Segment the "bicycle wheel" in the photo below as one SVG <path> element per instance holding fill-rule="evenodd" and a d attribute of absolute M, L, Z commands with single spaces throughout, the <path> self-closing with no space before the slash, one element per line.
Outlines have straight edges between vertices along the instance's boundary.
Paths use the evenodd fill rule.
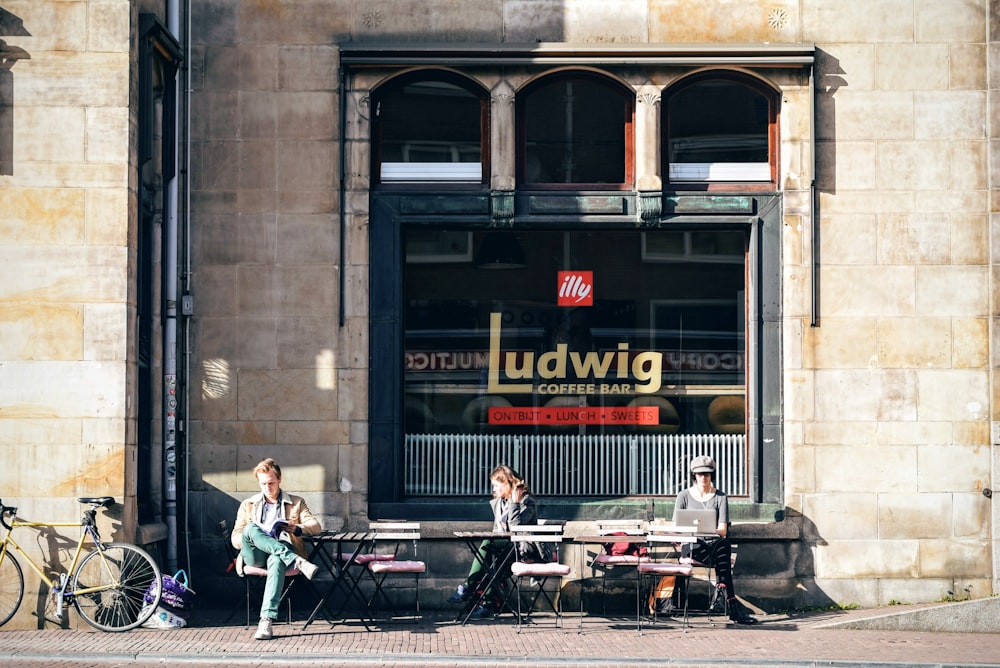
<path fill-rule="evenodd" d="M 137 627 L 150 617 L 160 600 L 162 583 L 160 569 L 148 553 L 133 545 L 121 543 L 109 543 L 101 550 L 95 549 L 84 557 L 72 578 L 71 589 L 75 606 L 82 618 L 97 629 L 112 632 L 126 631 Z M 144 600 L 148 590 L 152 595 L 149 600 Z"/>
<path fill-rule="evenodd" d="M 17 560 L 9 552 L 4 554 L 0 566 L 0 626 L 6 624 L 14 615 L 18 609 L 23 597 L 24 583 L 22 570 Z"/>

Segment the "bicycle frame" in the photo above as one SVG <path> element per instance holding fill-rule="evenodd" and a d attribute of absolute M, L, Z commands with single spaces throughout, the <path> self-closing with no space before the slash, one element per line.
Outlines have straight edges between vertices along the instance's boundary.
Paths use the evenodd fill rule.
<path fill-rule="evenodd" d="M 94 543 L 95 549 L 100 549 L 100 540 L 95 528 L 79 522 L 27 522 L 11 517 L 9 523 L 6 534 L 0 544 L 0 563 L 5 559 L 10 546 L 23 557 L 34 572 L 51 588 L 59 588 L 62 592 L 61 582 L 51 579 L 34 560 L 28 552 L 22 548 L 12 535 L 14 529 L 18 527 L 51 528 L 62 527 L 82 527 L 83 530 L 78 541 L 72 560 L 62 577 L 66 577 L 74 572 L 84 551 L 87 535 Z M 84 594 L 91 593 L 104 589 L 104 587 L 82 589 L 72 593 L 77 594 Z"/>
<path fill-rule="evenodd" d="M 143 624 L 155 610 L 162 593 L 160 570 L 153 558 L 140 547 L 126 543 L 102 541 L 96 521 L 97 509 L 115 504 L 112 496 L 77 498 L 79 502 L 90 506 L 79 522 L 27 521 L 17 519 L 17 507 L 0 503 L 0 524 L 7 530 L 0 540 L 0 571 L 3 575 L 4 596 L 0 613 L 0 624 L 4 624 L 15 615 L 23 599 L 24 579 L 21 562 L 13 553 L 19 553 L 42 582 L 47 584 L 55 606 L 56 619 L 62 619 L 64 609 L 71 603 L 87 623 L 103 631 L 125 631 Z M 35 529 L 80 528 L 80 533 L 72 557 L 67 566 L 61 554 L 69 547 L 61 543 L 58 547 L 58 573 L 51 577 L 46 572 L 47 561 L 40 564 L 12 535 L 18 527 Z"/>

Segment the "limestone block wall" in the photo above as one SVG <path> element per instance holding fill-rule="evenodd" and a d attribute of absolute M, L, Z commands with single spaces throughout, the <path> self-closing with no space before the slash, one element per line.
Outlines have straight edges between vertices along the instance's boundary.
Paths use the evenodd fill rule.
<path fill-rule="evenodd" d="M 113 495 L 120 504 L 100 516 L 105 539 L 135 540 L 135 488 L 128 464 L 135 460 L 134 409 L 129 400 L 133 382 L 128 366 L 135 349 L 127 334 L 135 306 L 129 280 L 134 251 L 135 198 L 130 133 L 130 31 L 135 20 L 131 1 L 4 0 L 0 9 L 0 205 L 0 446 L 5 464 L 0 468 L 0 499 L 19 507 L 20 518 L 73 522 L 81 516 L 77 496 Z M 36 542 L 26 530 L 22 544 L 53 571 L 59 567 L 56 535 Z M 38 592 L 36 575 L 25 567 L 27 592 Z M 28 604 L 22 606 L 24 624 L 32 622 Z"/>
<path fill-rule="evenodd" d="M 331 525 L 355 524 L 364 518 L 366 480 L 367 238 L 367 101 L 361 93 L 347 97 L 344 119 L 338 117 L 337 44 L 345 41 L 638 43 L 655 42 L 755 43 L 810 42 L 817 44 L 815 125 L 809 124 L 809 91 L 796 87 L 783 99 L 781 174 L 785 211 L 783 310 L 784 481 L 795 540 L 748 547 L 740 559 L 751 566 L 740 590 L 760 599 L 867 604 L 938 599 L 952 592 L 982 596 L 996 590 L 995 511 L 982 490 L 993 486 L 991 321 L 992 293 L 988 69 L 990 3 L 929 0 L 774 0 L 757 2 L 661 0 L 472 0 L 458 5 L 444 1 L 239 3 L 234 0 L 195 8 L 192 209 L 199 301 L 196 323 L 195 483 L 207 507 L 251 491 L 241 477 L 265 453 L 280 457 L 295 475 L 292 487 L 315 495 Z M 656 132 L 639 133 L 640 187 L 658 188 Z M 344 140 L 345 248 L 338 237 L 339 142 Z M 510 186 L 499 155 L 494 187 Z M 656 101 L 656 91 L 643 89 L 642 100 Z M 814 183 L 819 217 L 811 218 Z"/>
<path fill-rule="evenodd" d="M 283 468 L 285 489 L 304 495 L 327 529 L 337 529 L 364 518 L 367 462 L 366 433 L 367 389 L 366 255 L 360 230 L 349 230 L 346 263 L 342 264 L 339 219 L 338 53 L 335 42 L 350 31 L 350 3 L 245 3 L 235 2 L 192 3 L 191 66 L 191 257 L 195 272 L 196 313 L 192 320 L 191 409 L 191 514 L 195 536 L 215 538 L 218 520 L 234 521 L 237 501 L 259 491 L 250 471 L 263 457 L 274 457 Z"/>
<path fill-rule="evenodd" d="M 810 326 L 806 302 L 786 302 L 785 352 L 787 504 L 808 520 L 805 538 L 813 553 L 815 581 L 800 583 L 838 599 L 866 604 L 937 599 L 949 596 L 985 596 L 995 591 L 991 537 L 996 513 L 982 490 L 992 487 L 990 322 L 991 316 L 987 49 L 988 3 L 888 2 L 873 3 L 804 2 L 801 12 L 801 39 L 816 42 L 821 52 L 816 81 L 820 256 L 818 328 Z M 855 11 L 878 15 L 861 23 L 850 17 Z"/>

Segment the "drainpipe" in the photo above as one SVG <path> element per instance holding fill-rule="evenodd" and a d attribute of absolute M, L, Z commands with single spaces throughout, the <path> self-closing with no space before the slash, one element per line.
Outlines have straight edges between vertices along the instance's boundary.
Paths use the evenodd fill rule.
<path fill-rule="evenodd" d="M 346 238 L 345 205 L 346 188 L 345 179 L 346 172 L 345 161 L 346 150 L 345 145 L 347 141 L 345 116 L 346 108 L 345 66 L 341 62 L 339 76 L 339 215 L 339 261 L 340 265 L 339 296 L 339 326 L 344 327 L 346 313 L 345 300 L 346 290 L 345 286 L 346 278 L 345 263 L 346 259 L 345 242 Z"/>
<path fill-rule="evenodd" d="M 809 68 L 809 102 L 810 162 L 810 222 L 811 226 L 810 241 L 811 303 L 810 326 L 818 327 L 819 309 L 818 283 L 819 279 L 818 263 L 819 255 L 819 227 L 816 182 L 816 135 L 815 115 L 816 111 L 815 94 L 815 62 Z"/>
<path fill-rule="evenodd" d="M 191 281 L 192 277 L 190 235 L 190 116 L 191 71 L 190 61 L 191 47 L 191 0 L 185 0 L 184 11 L 185 28 L 183 46 L 185 59 L 182 63 L 183 77 L 183 99 L 178 98 L 178 103 L 182 104 L 183 116 L 180 120 L 183 131 L 183 155 L 184 205 L 182 210 L 183 238 L 185 243 L 182 306 L 182 315 L 186 316 L 182 346 L 183 366 L 183 399 L 181 404 L 184 414 L 182 431 L 184 473 L 183 477 L 184 491 L 185 560 L 190 577 L 194 577 L 190 554 L 189 535 L 189 496 L 190 428 L 190 358 L 191 354 L 190 335 L 190 318 L 193 314 L 193 300 L 191 294 Z"/>
<path fill-rule="evenodd" d="M 163 336 L 163 386 L 162 409 L 163 439 L 163 482 L 164 514 L 167 527 L 166 570 L 174 573 L 177 569 L 177 410 L 178 406 L 177 383 L 177 328 L 178 188 L 177 151 L 173 150 L 174 160 L 172 175 L 166 184 L 164 194 L 163 265 L 162 278 L 164 323 Z M 178 0 L 167 0 L 166 6 L 167 28 L 179 44 L 179 13 Z M 179 77 L 175 76 L 174 117 L 174 142 L 179 136 L 178 129 L 180 91 L 179 86 Z"/>

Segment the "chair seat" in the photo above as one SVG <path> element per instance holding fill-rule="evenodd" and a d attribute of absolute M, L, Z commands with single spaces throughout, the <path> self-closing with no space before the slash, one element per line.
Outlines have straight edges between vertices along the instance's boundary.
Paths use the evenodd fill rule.
<path fill-rule="evenodd" d="M 599 554 L 594 561 L 595 564 L 604 565 L 635 565 L 640 563 L 649 562 L 649 556 L 623 555 L 619 555 Z"/>
<path fill-rule="evenodd" d="M 377 554 L 367 553 L 356 556 L 354 563 L 364 565 L 377 561 L 390 561 L 395 560 L 395 555 L 383 553 Z M 350 555 L 345 554 L 341 554 L 340 557 L 341 562 L 346 562 L 350 559 Z"/>
<path fill-rule="evenodd" d="M 565 576 L 569 574 L 571 570 L 569 566 L 554 562 L 542 563 L 537 563 L 515 562 L 511 567 L 511 573 L 515 576 L 519 577 L 526 576 L 539 576 L 543 577 L 556 576 Z"/>
<path fill-rule="evenodd" d="M 244 564 L 243 569 L 244 575 L 256 576 L 263 577 L 267 577 L 267 569 L 262 567 L 253 566 Z M 285 572 L 285 577 L 291 577 L 299 575 L 300 573 L 299 569 L 294 567 L 288 567 Z"/>
<path fill-rule="evenodd" d="M 638 565 L 638 569 L 639 573 L 644 574 L 673 575 L 689 576 L 693 574 L 693 567 L 689 564 L 657 563 L 642 563 Z"/>
<path fill-rule="evenodd" d="M 380 574 L 383 573 L 422 573 L 426 572 L 426 563 L 421 561 L 407 560 L 394 560 L 387 561 L 374 561 L 368 564 L 368 566 L 372 573 Z"/>

